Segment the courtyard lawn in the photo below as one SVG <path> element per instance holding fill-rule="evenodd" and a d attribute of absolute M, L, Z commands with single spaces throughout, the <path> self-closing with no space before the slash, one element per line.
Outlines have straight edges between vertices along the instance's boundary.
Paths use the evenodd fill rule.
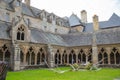
<path fill-rule="evenodd" d="M 53 71 L 46 69 L 41 69 L 31 70 L 27 70 L 16 72 L 8 72 L 7 77 L 7 79 L 5 80 L 114 80 L 116 78 L 120 78 L 120 69 L 113 69 L 109 68 L 105 68 L 103 69 L 102 69 L 98 71 L 70 71 L 60 74 L 61 73 L 57 73 Z M 66 67 L 62 68 L 64 67 L 60 68 L 56 68 L 59 70 L 68 70 L 71 68 Z"/>

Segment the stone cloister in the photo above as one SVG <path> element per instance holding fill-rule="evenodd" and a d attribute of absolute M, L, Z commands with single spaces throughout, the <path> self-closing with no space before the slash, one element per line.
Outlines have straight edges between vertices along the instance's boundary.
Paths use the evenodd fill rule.
<path fill-rule="evenodd" d="M 79 63 L 84 64 L 89 61 L 90 62 L 93 60 L 91 59 L 95 56 L 92 56 L 92 47 L 88 46 L 80 47 L 71 47 L 67 48 L 69 47 L 53 46 L 55 45 L 51 46 L 50 46 L 53 52 L 53 53 L 52 57 L 50 57 L 49 53 L 50 54 L 51 54 L 48 49 L 47 45 L 41 45 L 37 44 L 37 46 L 34 44 L 29 44 L 29 46 L 25 44 L 26 45 L 22 45 L 25 43 L 22 43 L 18 46 L 20 46 L 20 55 L 17 55 L 17 60 L 20 61 L 20 68 L 22 69 L 28 66 L 42 66 L 46 65 L 45 62 L 46 61 L 50 66 L 50 60 L 53 61 L 51 66 L 64 65 L 76 63 Z M 102 66 L 107 65 L 120 65 L 120 44 L 116 44 L 118 45 L 103 45 L 98 46 L 98 64 Z M 13 64 L 12 57 L 13 53 L 11 49 L 11 46 L 6 44 L 2 44 L 4 45 L 1 45 L 0 50 L 0 60 L 3 61 L 8 61 L 10 66 L 14 65 Z M 53 58 L 51 59 L 49 58 Z"/>

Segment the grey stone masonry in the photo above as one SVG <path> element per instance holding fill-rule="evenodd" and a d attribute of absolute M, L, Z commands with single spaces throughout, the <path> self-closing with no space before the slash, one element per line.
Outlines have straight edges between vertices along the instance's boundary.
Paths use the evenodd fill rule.
<path fill-rule="evenodd" d="M 93 64 L 97 64 L 98 62 L 98 52 L 96 40 L 96 35 L 94 31 L 93 33 L 92 46 L 92 60 Z"/>
<path fill-rule="evenodd" d="M 14 55 L 13 53 L 14 56 L 13 61 L 13 66 L 14 64 L 13 70 L 16 71 L 20 70 L 20 49 L 18 45 L 19 44 L 14 44 L 13 47 L 13 51 Z"/>
<path fill-rule="evenodd" d="M 49 43 L 47 48 L 48 52 L 48 67 L 51 68 L 55 66 L 54 59 L 54 49 L 53 48 Z"/>

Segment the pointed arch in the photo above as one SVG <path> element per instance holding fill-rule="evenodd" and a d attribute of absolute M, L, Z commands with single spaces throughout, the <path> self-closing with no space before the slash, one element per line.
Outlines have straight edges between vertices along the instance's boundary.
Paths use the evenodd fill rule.
<path fill-rule="evenodd" d="M 99 53 L 98 56 L 98 60 L 99 64 L 103 64 L 102 63 L 103 56 L 102 58 L 102 53 Z"/>
<path fill-rule="evenodd" d="M 56 52 L 54 57 L 55 61 L 55 64 L 60 64 L 61 62 L 61 57 L 62 57 L 59 50 L 56 51 L 58 52 Z"/>
<path fill-rule="evenodd" d="M 71 50 L 70 54 L 69 55 L 69 63 L 72 64 L 76 62 L 76 55 L 74 50 Z"/>
<path fill-rule="evenodd" d="M 78 63 L 81 63 L 81 54 L 79 52 L 78 57 Z"/>
<path fill-rule="evenodd" d="M 103 59 L 104 63 L 104 64 L 108 64 L 108 54 L 106 52 L 103 54 L 104 60 Z"/>
<path fill-rule="evenodd" d="M 115 54 L 116 58 L 116 64 L 120 64 L 120 54 L 118 52 Z"/>
<path fill-rule="evenodd" d="M 26 61 L 28 65 L 34 65 L 35 63 L 35 55 L 33 47 L 30 47 L 26 55 Z"/>
<path fill-rule="evenodd" d="M 84 63 L 86 63 L 86 54 L 84 52 L 82 55 L 82 58 L 83 56 L 82 61 Z"/>
<path fill-rule="evenodd" d="M 92 49 L 93 48 L 89 49 L 88 56 L 88 61 L 91 62 L 92 60 Z"/>
<path fill-rule="evenodd" d="M 21 25 L 21 26 L 17 28 L 17 32 L 16 37 L 17 40 L 25 40 L 25 29 L 24 25 Z"/>
<path fill-rule="evenodd" d="M 20 52 L 20 62 L 23 63 L 23 60 L 24 54 L 21 50 Z"/>
<path fill-rule="evenodd" d="M 112 51 L 110 54 L 110 62 L 111 64 L 115 64 L 114 53 Z"/>
<path fill-rule="evenodd" d="M 69 54 L 69 63 L 72 64 L 72 54 Z"/>

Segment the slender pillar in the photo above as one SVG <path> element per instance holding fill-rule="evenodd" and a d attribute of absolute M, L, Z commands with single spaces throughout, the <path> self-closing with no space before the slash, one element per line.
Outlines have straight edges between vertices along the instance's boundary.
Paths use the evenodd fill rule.
<path fill-rule="evenodd" d="M 67 64 L 69 64 L 69 53 L 67 56 Z"/>
<path fill-rule="evenodd" d="M 109 47 L 105 48 L 107 49 L 108 59 L 108 64 L 110 65 L 111 64 L 110 61 L 110 52 L 111 54 L 110 49 Z"/>
<path fill-rule="evenodd" d="M 78 55 L 76 53 L 76 63 L 78 63 Z"/>
<path fill-rule="evenodd" d="M 37 54 L 35 54 L 35 62 L 34 62 L 36 66 L 37 64 Z"/>
<path fill-rule="evenodd" d="M 25 66 L 26 64 L 26 54 L 24 54 L 23 57 L 23 62 Z"/>

